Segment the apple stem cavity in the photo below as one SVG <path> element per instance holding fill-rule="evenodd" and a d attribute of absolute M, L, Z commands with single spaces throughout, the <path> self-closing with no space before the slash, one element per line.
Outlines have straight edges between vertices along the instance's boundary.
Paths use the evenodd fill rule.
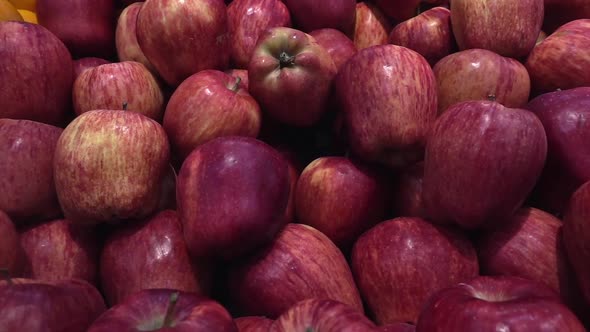
<path fill-rule="evenodd" d="M 235 82 L 230 89 L 231 90 L 234 92 L 238 92 L 237 91 L 239 87 L 240 81 L 241 83 L 241 79 L 238 75 L 237 77 L 234 78 L 236 78 Z"/>
<path fill-rule="evenodd" d="M 279 65 L 280 69 L 293 66 L 295 61 L 295 56 L 291 56 L 284 51 L 280 53 L 279 58 Z"/>
<path fill-rule="evenodd" d="M 127 110 L 128 104 L 126 101 L 122 103 L 122 108 L 125 112 Z"/>
<path fill-rule="evenodd" d="M 8 285 L 13 285 L 13 283 L 9 270 L 5 268 L 0 268 L 0 274 L 3 278 L 3 279 L 7 281 Z"/>
<path fill-rule="evenodd" d="M 487 97 L 488 100 L 491 101 L 496 101 L 496 99 L 497 99 L 495 94 L 489 94 Z"/>
<path fill-rule="evenodd" d="M 176 305 L 178 301 L 179 293 L 180 292 L 175 292 L 171 294 L 166 312 L 163 323 L 162 328 L 165 328 L 172 327 L 173 313 Z"/>

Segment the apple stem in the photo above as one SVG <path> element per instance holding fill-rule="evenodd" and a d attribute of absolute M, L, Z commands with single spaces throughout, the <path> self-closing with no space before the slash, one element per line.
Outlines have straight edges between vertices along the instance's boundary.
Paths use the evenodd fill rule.
<path fill-rule="evenodd" d="M 163 328 L 171 327 L 171 325 L 173 318 L 173 312 L 178 301 L 179 293 L 180 292 L 175 292 L 170 295 L 170 297 L 168 305 L 164 319 L 162 327 Z"/>
<path fill-rule="evenodd" d="M 7 281 L 8 285 L 13 285 L 13 283 L 9 270 L 5 268 L 1 268 L 0 271 L 0 275 Z"/>
<path fill-rule="evenodd" d="M 289 67 L 293 65 L 295 61 L 295 56 L 291 56 L 287 54 L 287 53 L 283 51 L 279 56 L 279 65 L 281 69 L 285 67 Z"/>
<path fill-rule="evenodd" d="M 234 84 L 230 89 L 234 92 L 238 92 L 237 91 L 239 87 L 240 81 L 241 83 L 241 79 L 238 75 Z"/>
<path fill-rule="evenodd" d="M 126 111 L 128 106 L 128 104 L 125 100 L 125 102 L 123 102 L 122 107 L 123 110 Z"/>

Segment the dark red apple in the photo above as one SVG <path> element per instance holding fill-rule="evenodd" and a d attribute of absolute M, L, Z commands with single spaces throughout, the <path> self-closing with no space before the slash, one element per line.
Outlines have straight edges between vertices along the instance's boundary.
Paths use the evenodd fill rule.
<path fill-rule="evenodd" d="M 20 246 L 19 235 L 11 219 L 0 209 L 0 237 L 3 241 L 0 241 L 0 269 L 6 270 L 11 276 L 20 276 L 25 261 L 24 258 L 22 247 Z"/>
<path fill-rule="evenodd" d="M 392 24 L 376 5 L 370 2 L 362 1 L 356 3 L 355 26 L 354 33 L 352 39 L 358 50 L 360 50 L 371 46 L 387 44 L 388 42 L 388 36 L 390 33 L 392 28 Z"/>
<path fill-rule="evenodd" d="M 413 217 L 419 217 L 426 218 L 426 216 L 422 201 L 422 187 L 424 171 L 424 164 L 422 161 L 409 166 L 403 169 L 393 182 L 392 189 L 392 212 L 394 216 Z"/>
<path fill-rule="evenodd" d="M 121 12 L 118 18 L 115 33 L 115 41 L 117 54 L 119 61 L 134 61 L 142 64 L 151 72 L 157 76 L 157 72 L 151 63 L 145 56 L 139 45 L 137 38 L 137 18 L 140 10 L 144 2 L 140 1 L 131 4 L 125 7 Z"/>
<path fill-rule="evenodd" d="M 398 322 L 380 326 L 377 330 L 379 332 L 415 332 L 415 325 L 410 324 L 406 323 Z"/>
<path fill-rule="evenodd" d="M 356 0 L 326 0 L 322 1 L 308 0 L 282 0 L 286 5 L 290 12 L 294 23 L 297 29 L 307 32 L 323 28 L 332 28 L 337 29 L 349 35 L 354 31 L 355 13 Z"/>
<path fill-rule="evenodd" d="M 338 69 L 353 55 L 358 51 L 352 40 L 341 31 L 331 28 L 323 28 L 309 32 L 310 35 L 315 38 L 318 44 L 325 48 L 331 56 L 337 69 Z"/>
<path fill-rule="evenodd" d="M 234 321 L 238 329 L 238 332 L 268 332 L 273 322 L 273 320 L 263 316 L 244 316 L 235 318 L 234 317 Z"/>
<path fill-rule="evenodd" d="M 83 58 L 77 59 L 73 61 L 73 68 L 74 80 L 84 71 L 91 68 L 96 67 L 100 65 L 110 63 L 110 61 L 105 59 L 94 57 L 85 57 Z"/>
<path fill-rule="evenodd" d="M 387 15 L 391 18 L 398 22 L 401 22 L 409 19 L 419 14 L 422 5 L 433 5 L 446 4 L 449 0 L 375 0 L 376 5 Z"/>
<path fill-rule="evenodd" d="M 549 33 L 551 33 L 560 26 L 566 23 L 577 19 L 590 18 L 590 2 L 583 0 L 545 0 L 544 5 L 545 13 L 543 25 L 543 29 Z"/>

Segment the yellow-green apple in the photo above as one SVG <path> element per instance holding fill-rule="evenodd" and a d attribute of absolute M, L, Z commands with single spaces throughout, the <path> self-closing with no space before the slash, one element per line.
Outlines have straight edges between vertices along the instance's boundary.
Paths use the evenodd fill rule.
<path fill-rule="evenodd" d="M 178 176 L 176 193 L 179 216 L 183 226 L 184 237 L 192 257 L 214 257 L 230 259 L 242 256 L 272 241 L 277 234 L 286 223 L 285 214 L 289 196 L 290 182 L 287 161 L 274 148 L 256 138 L 236 136 L 226 136 L 213 139 L 201 145 L 191 152 L 183 163 Z"/>
<path fill-rule="evenodd" d="M 332 58 L 337 69 L 353 55 L 357 52 L 357 48 L 349 37 L 339 30 L 331 28 L 322 28 L 308 32 L 317 42 L 319 44 L 326 49 Z"/>
<path fill-rule="evenodd" d="M 119 331 L 123 332 L 156 331 L 178 332 L 199 331 L 232 332 L 239 332 L 229 312 L 218 302 L 198 294 L 172 289 L 157 288 L 143 290 L 130 295 L 120 303 L 110 308 L 94 321 L 86 332 L 104 332 Z"/>
<path fill-rule="evenodd" d="M 572 21 L 561 26 L 540 43 L 535 46 L 526 60 L 525 65 L 530 75 L 533 91 L 535 95 L 554 91 L 559 89 L 564 90 L 577 87 L 590 86 L 590 52 L 585 51 L 590 48 L 590 19 L 581 19 Z"/>
<path fill-rule="evenodd" d="M 439 114 L 443 112 L 450 106 L 459 102 L 471 100 L 482 100 L 491 99 L 507 107 L 522 107 L 526 105 L 529 98 L 531 82 L 527 71 L 523 64 L 512 58 L 504 57 L 494 52 L 483 49 L 469 49 L 453 53 L 443 58 L 434 65 L 433 70 L 437 80 L 438 92 L 438 108 Z"/>
<path fill-rule="evenodd" d="M 229 43 L 226 5 L 223 0 L 195 0 L 191 1 L 177 0 L 146 0 L 138 13 L 136 31 L 138 43 L 145 56 L 157 71 L 160 77 L 170 86 L 177 86 L 185 79 L 196 72 L 206 69 L 226 69 L 229 63 Z"/>
<path fill-rule="evenodd" d="M 502 0 L 451 0 L 451 18 L 452 30 L 460 50 L 476 48 L 486 49 L 507 57 L 520 58 L 526 57 L 534 47 L 542 25 L 544 14 L 544 0 L 528 0 L 524 1 Z"/>
<path fill-rule="evenodd" d="M 263 316 L 245 316 L 234 318 L 234 321 L 237 327 L 239 332 L 269 332 L 269 329 L 274 321 L 273 320 Z"/>
<path fill-rule="evenodd" d="M 298 302 L 280 315 L 273 323 L 268 331 L 271 332 L 297 332 L 320 331 L 363 332 L 375 331 L 376 326 L 363 312 L 352 306 L 332 299 L 314 298 L 310 298 Z"/>
<path fill-rule="evenodd" d="M 330 96 L 333 79 L 337 69 L 329 53 L 313 37 L 299 30 L 286 27 L 274 27 L 266 30 L 260 37 L 248 65 L 249 91 L 258 102 L 265 113 L 285 124 L 296 126 L 310 126 L 318 123 L 322 116 L 326 111 Z"/>
<path fill-rule="evenodd" d="M 531 112 L 524 109 L 506 107 L 497 102 L 476 100 L 457 103 L 449 107 L 436 121 L 430 133 L 426 148 L 422 195 L 424 207 L 429 220 L 442 223 L 451 222 L 466 228 L 486 228 L 495 226 L 518 209 L 532 190 L 543 168 L 547 152 L 547 141 L 542 122 Z"/>
<path fill-rule="evenodd" d="M 124 220 L 143 218 L 153 213 L 158 204 L 162 179 L 169 166 L 170 153 L 168 140 L 165 132 L 159 123 L 139 113 L 116 110 L 94 110 L 82 114 L 73 120 L 64 130 L 57 143 L 54 160 L 54 178 L 58 199 L 66 218 L 76 223 L 85 224 L 94 224 L 104 222 L 118 223 Z"/>
<path fill-rule="evenodd" d="M 79 115 L 88 111 L 102 109 L 110 109 L 115 110 L 120 109 L 140 113 L 157 121 L 161 121 L 165 109 L 164 94 L 158 82 L 151 72 L 142 63 L 131 61 L 124 61 L 100 65 L 85 71 L 74 81 L 72 95 L 74 111 Z"/>
<path fill-rule="evenodd" d="M 84 58 L 75 59 L 73 62 L 73 70 L 74 80 L 84 71 L 91 68 L 96 67 L 100 65 L 110 63 L 111 61 L 102 58 L 94 57 L 82 57 Z"/>
<path fill-rule="evenodd" d="M 399 174 L 393 182 L 392 189 L 392 212 L 394 216 L 413 217 L 419 217 L 426 218 L 426 216 L 422 201 L 422 187 L 424 172 L 424 162 L 420 161 L 401 170 Z"/>
<path fill-rule="evenodd" d="M 326 0 L 322 1 L 308 0 L 283 0 L 292 16 L 293 22 L 297 29 L 307 32 L 323 28 L 332 28 L 337 29 L 349 35 L 353 32 L 355 20 L 355 12 L 356 0 Z"/>
<path fill-rule="evenodd" d="M 68 48 L 76 58 L 88 56 L 93 56 L 105 58 L 111 58 L 115 50 L 115 0 L 78 0 L 74 1 L 46 0 L 36 0 L 36 11 L 38 23 L 53 32 Z"/>
<path fill-rule="evenodd" d="M 51 281 L 57 281 L 67 279 L 82 279 L 96 285 L 98 280 L 98 267 L 99 249 L 102 243 L 94 227 L 90 227 L 74 224 L 66 219 L 56 219 L 27 227 L 20 232 L 20 243 L 25 253 L 26 261 L 23 273 L 23 277 Z"/>
<path fill-rule="evenodd" d="M 476 252 L 468 238 L 462 233 L 454 229 L 434 225 L 421 218 L 415 217 L 401 217 L 381 222 L 360 236 L 354 245 L 351 257 L 351 268 L 360 291 L 371 315 L 379 325 L 401 322 L 415 323 L 423 305 L 431 295 L 440 290 L 460 282 L 466 281 L 478 275 L 479 270 Z"/>
<path fill-rule="evenodd" d="M 344 121 L 351 153 L 368 162 L 377 162 L 396 167 L 402 167 L 421 160 L 423 156 L 426 135 L 437 115 L 437 99 L 436 80 L 432 69 L 423 56 L 407 48 L 395 45 L 378 45 L 360 50 L 342 66 L 335 78 L 336 97 L 344 115 Z"/>
<path fill-rule="evenodd" d="M 240 79 L 240 83 L 242 87 L 245 91 L 248 91 L 249 85 L 248 77 L 248 73 L 247 69 L 231 68 L 233 69 L 228 69 L 224 71 L 226 73 L 232 76 L 237 78 L 238 76 Z"/>
<path fill-rule="evenodd" d="M 228 30 L 230 42 L 230 61 L 235 68 L 247 68 L 259 38 L 263 34 L 266 29 L 274 27 L 291 27 L 291 15 L 284 2 L 277 0 L 233 0 L 227 7 Z"/>
<path fill-rule="evenodd" d="M 73 81 L 73 65 L 71 55 L 63 43 L 52 33 L 42 26 L 37 24 L 12 21 L 0 22 L 1 55 L 0 63 L 0 118 L 27 119 L 55 125 L 61 125 L 71 107 L 71 92 Z"/>
<path fill-rule="evenodd" d="M 415 325 L 410 324 L 401 322 L 398 322 L 389 324 L 385 325 L 380 325 L 377 329 L 378 332 L 415 332 Z"/>
<path fill-rule="evenodd" d="M 392 28 L 392 24 L 376 5 L 370 2 L 362 1 L 356 3 L 356 8 L 354 32 L 352 39 L 358 50 L 360 50 L 371 46 L 387 44 L 388 42 L 388 36 Z"/>
<path fill-rule="evenodd" d="M 289 223 L 278 235 L 276 239 L 266 248 L 243 260 L 234 262 L 229 270 L 228 286 L 230 301 L 236 309 L 244 315 L 262 315 L 275 319 L 298 302 L 310 298 L 325 298 L 345 303 L 362 312 L 363 308 L 361 299 L 345 257 L 327 236 L 310 226 L 296 223 Z"/>
<path fill-rule="evenodd" d="M 414 50 L 426 58 L 431 66 L 434 66 L 438 60 L 456 51 L 456 45 L 450 22 L 450 11 L 447 7 L 438 6 L 423 12 L 416 16 L 405 21 L 401 22 L 394 27 L 389 34 L 388 39 L 389 43 L 406 47 Z"/>
<path fill-rule="evenodd" d="M 3 238 L 0 242 L 0 269 L 6 270 L 11 276 L 20 276 L 22 271 L 23 265 L 25 261 L 24 253 L 20 245 L 19 234 L 16 229 L 14 224 L 7 214 L 0 210 L 0 238 Z"/>
<path fill-rule="evenodd" d="M 551 33 L 560 26 L 566 23 L 577 19 L 590 18 L 590 2 L 583 0 L 544 0 L 545 13 L 543 27 L 548 33 Z"/>
<path fill-rule="evenodd" d="M 26 222 L 44 220 L 56 217 L 61 214 L 60 206 L 58 202 L 54 183 L 53 170 L 54 151 L 63 129 L 55 126 L 39 122 L 27 120 L 6 119 L 0 119 L 0 156 L 0 175 L 0 209 L 7 213 L 15 223 L 20 224 Z"/>
<path fill-rule="evenodd" d="M 388 180 L 384 172 L 375 166 L 344 157 L 328 156 L 318 158 L 308 164 L 302 172 L 297 182 L 295 197 L 295 210 L 297 222 L 309 225 L 320 231 L 329 238 L 344 252 L 348 252 L 353 243 L 362 233 L 376 224 L 386 219 L 389 205 L 389 196 Z"/>
<path fill-rule="evenodd" d="M 241 78 L 217 70 L 207 69 L 192 75 L 181 83 L 173 92 L 167 104 L 163 121 L 163 126 L 169 138 L 174 155 L 181 162 L 197 147 L 215 138 L 225 136 L 238 136 L 257 137 L 261 126 L 261 111 L 257 102 L 248 92 L 241 83 Z"/>
<path fill-rule="evenodd" d="M 117 56 L 119 61 L 134 61 L 142 64 L 151 72 L 155 75 L 157 75 L 157 71 L 146 57 L 139 45 L 137 38 L 137 20 L 138 14 L 144 2 L 143 1 L 139 1 L 126 6 L 121 12 L 117 20 L 117 23 L 115 31 L 115 41 Z"/>
<path fill-rule="evenodd" d="M 375 0 L 376 5 L 388 16 L 398 22 L 401 22 L 409 19 L 417 15 L 421 11 L 423 6 L 446 5 L 450 0 Z"/>
<path fill-rule="evenodd" d="M 108 304 L 112 306 L 122 302 L 126 297 L 143 289 L 160 288 L 167 288 L 202 294 L 208 294 L 208 277 L 210 272 L 202 262 L 196 262 L 189 256 L 187 247 L 184 239 L 181 225 L 175 210 L 164 210 L 151 217 L 140 222 L 113 229 L 105 241 L 100 257 L 100 278 L 102 291 Z"/>
<path fill-rule="evenodd" d="M 496 331 L 549 332 L 555 331 L 572 332 L 585 332 L 584 328 L 576 316 L 562 303 L 554 291 L 541 283 L 518 277 L 508 276 L 481 276 L 442 290 L 431 297 L 425 305 L 416 326 L 416 332 L 432 332 L 463 331 L 467 332 Z"/>
<path fill-rule="evenodd" d="M 10 331 L 29 332 L 50 331 L 73 332 L 86 331 L 90 324 L 107 309 L 99 291 L 92 285 L 84 280 L 70 279 L 51 282 L 25 278 L 18 278 L 0 282 L 0 324 L 0 331 Z"/>

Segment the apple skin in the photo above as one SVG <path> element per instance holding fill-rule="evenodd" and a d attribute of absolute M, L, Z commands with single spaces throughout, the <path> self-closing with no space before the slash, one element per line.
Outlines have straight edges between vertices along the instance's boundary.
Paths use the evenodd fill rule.
<path fill-rule="evenodd" d="M 121 303 L 128 296 L 143 289 L 160 288 L 167 288 L 202 294 L 208 294 L 207 284 L 208 272 L 203 264 L 198 264 L 191 259 L 184 239 L 181 225 L 175 210 L 164 210 L 143 221 L 114 229 L 105 241 L 100 258 L 100 274 L 102 291 L 107 302 L 111 306 Z"/>
<path fill-rule="evenodd" d="M 73 61 L 73 68 L 74 80 L 84 71 L 91 68 L 99 66 L 99 65 L 111 63 L 111 61 L 104 59 L 96 57 L 85 57 L 83 58 L 77 59 Z"/>
<path fill-rule="evenodd" d="M 437 80 L 438 90 L 438 108 L 439 114 L 443 112 L 450 106 L 462 101 L 492 99 L 505 106 L 513 108 L 526 106 L 529 98 L 531 82 L 527 71 L 523 64 L 514 59 L 502 56 L 486 49 L 469 49 L 451 54 L 443 58 L 434 65 L 433 70 Z"/>
<path fill-rule="evenodd" d="M 215 69 L 224 70 L 229 64 L 229 44 L 226 6 L 222 0 L 202 0 L 186 1 L 146 0 L 138 13 L 136 31 L 138 43 L 145 56 L 152 64 L 164 81 L 171 86 L 177 86 L 185 79 L 195 73 L 205 69 Z M 170 51 L 174 51 L 174 57 L 170 56 Z M 175 22 L 174 26 L 169 24 L 169 22 Z"/>
<path fill-rule="evenodd" d="M 423 203 L 429 220 L 441 223 L 454 223 L 469 229 L 493 227 L 512 214 L 520 207 L 533 188 L 543 168 L 547 152 L 547 140 L 541 121 L 531 112 L 518 108 L 508 108 L 496 102 L 475 100 L 457 103 L 449 107 L 437 120 L 431 131 L 426 148 L 422 194 Z"/>
<path fill-rule="evenodd" d="M 389 34 L 388 39 L 389 43 L 406 47 L 415 51 L 424 56 L 431 66 L 434 66 L 439 60 L 448 55 L 455 52 L 456 48 L 454 37 L 451 26 L 450 19 L 451 14 L 449 9 L 444 7 L 434 7 L 414 17 L 400 23 L 393 28 Z"/>
<path fill-rule="evenodd" d="M 377 6 L 370 2 L 362 1 L 356 3 L 355 26 L 354 33 L 352 39 L 358 50 L 360 50 L 371 46 L 387 44 L 389 35 L 392 29 L 392 24 L 386 16 L 381 11 Z"/>
<path fill-rule="evenodd" d="M 263 316 L 245 316 L 241 317 L 234 318 L 234 321 L 237 327 L 239 332 L 269 332 L 269 330 L 274 321 L 273 320 Z"/>
<path fill-rule="evenodd" d="M 103 222 L 119 223 L 125 220 L 145 217 L 153 213 L 159 201 L 161 180 L 168 167 L 170 155 L 168 139 L 164 130 L 157 122 L 139 113 L 114 110 L 95 110 L 84 113 L 73 120 L 64 130 L 57 143 L 54 160 L 54 178 L 58 198 L 66 219 L 82 224 L 95 224 Z"/>
<path fill-rule="evenodd" d="M 20 224 L 58 217 L 61 213 L 54 183 L 53 168 L 54 153 L 59 137 L 64 129 L 43 123 L 27 120 L 0 119 L 0 156 L 0 175 L 0 209 L 9 215 L 15 224 Z"/>
<path fill-rule="evenodd" d="M 19 235 L 12 221 L 7 214 L 0 210 L 0 236 L 2 240 L 0 243 L 0 267 L 6 269 L 11 276 L 20 276 L 24 263 L 24 257 L 22 248 L 20 245 Z"/>
<path fill-rule="evenodd" d="M 308 32 L 317 42 L 319 44 L 326 49 L 332 58 L 337 69 L 338 69 L 353 55 L 358 51 L 351 39 L 339 30 L 331 28 L 322 28 Z"/>
<path fill-rule="evenodd" d="M 424 162 L 421 161 L 417 163 L 404 168 L 394 181 L 392 187 L 392 212 L 394 216 L 417 217 L 426 218 L 426 215 L 422 201 L 422 189 L 424 170 Z"/>
<path fill-rule="evenodd" d="M 551 33 L 557 29 L 557 28 L 566 23 L 577 19 L 590 18 L 590 3 L 584 0 L 545 0 L 544 3 L 545 11 L 545 15 L 543 24 L 543 28 L 546 32 Z"/>
<path fill-rule="evenodd" d="M 56 281 L 68 279 L 81 279 L 96 285 L 98 278 L 98 265 L 99 249 L 101 242 L 94 228 L 73 224 L 65 219 L 57 219 L 26 227 L 20 234 L 20 243 L 25 253 L 26 261 L 23 277 L 50 281 Z"/>
<path fill-rule="evenodd" d="M 529 0 L 523 1 L 501 0 L 490 3 L 486 0 L 452 0 L 451 18 L 452 30 L 460 50 L 477 48 L 490 50 L 503 56 L 515 58 L 525 58 L 534 47 L 543 22 L 544 12 L 544 0 Z"/>
<path fill-rule="evenodd" d="M 250 137 L 226 136 L 211 140 L 197 148 L 184 160 L 177 179 L 177 202 L 180 219 L 183 225 L 184 237 L 192 257 L 213 257 L 227 259 L 240 257 L 270 242 L 285 224 L 285 213 L 289 197 L 290 181 L 287 162 L 276 150 L 264 142 Z"/>
<path fill-rule="evenodd" d="M 269 28 L 261 35 L 248 65 L 249 85 L 249 91 L 259 103 L 262 109 L 272 117 L 283 123 L 294 126 L 311 126 L 317 123 L 325 112 L 329 101 L 333 79 L 337 69 L 330 55 L 313 37 L 299 30 L 286 27 Z"/>
<path fill-rule="evenodd" d="M 137 18 L 140 10 L 144 2 L 140 1 L 128 5 L 122 10 L 118 18 L 115 33 L 115 41 L 117 56 L 119 61 L 133 61 L 141 63 L 151 72 L 155 75 L 158 73 L 151 63 L 145 56 L 139 45 L 137 38 Z"/>
<path fill-rule="evenodd" d="M 34 332 L 43 331 L 52 331 L 73 332 L 86 331 L 92 322 L 107 309 L 98 290 L 88 282 L 76 279 L 72 279 L 50 282 L 23 278 L 11 279 L 11 284 L 4 280 L 0 281 L 0 305 L 3 309 L 0 313 L 0 331 Z"/>
<path fill-rule="evenodd" d="M 0 65 L 0 118 L 25 119 L 56 125 L 60 125 L 64 120 L 71 106 L 71 92 L 73 81 L 73 65 L 71 55 L 63 43 L 53 34 L 41 25 L 21 22 L 7 21 L 0 23 L 0 40 L 2 40 Z"/>
<path fill-rule="evenodd" d="M 245 315 L 263 315 L 271 319 L 275 319 L 298 302 L 310 298 L 324 298 L 331 299 L 345 303 L 362 312 L 363 308 L 362 302 L 351 272 L 344 255 L 324 234 L 308 225 L 289 223 L 283 229 L 271 245 L 244 260 L 234 262 L 228 272 L 228 288 L 230 296 L 230 301 L 237 311 Z"/>
<path fill-rule="evenodd" d="M 138 62 L 130 61 L 123 61 L 97 66 L 82 73 L 75 81 L 73 87 L 73 101 L 74 111 L 79 115 L 88 111 L 100 109 L 122 109 L 140 113 L 157 121 L 161 121 L 165 110 L 164 94 L 156 79 L 145 66 Z"/>
<path fill-rule="evenodd" d="M 308 0 L 282 0 L 285 4 L 291 14 L 294 23 L 297 29 L 307 32 L 323 28 L 333 28 L 339 30 L 348 35 L 354 31 L 356 0 L 326 0 L 322 1 Z"/>
<path fill-rule="evenodd" d="M 175 156 L 182 161 L 197 147 L 217 137 L 226 136 L 238 136 L 257 137 L 259 133 L 262 119 L 261 111 L 257 102 L 248 92 L 241 83 L 241 79 L 217 70 L 204 70 L 190 76 L 175 89 L 167 104 L 163 122 L 163 126 L 167 133 Z"/>
<path fill-rule="evenodd" d="M 356 160 L 352 160 L 344 157 L 328 156 L 315 159 L 303 170 L 297 182 L 295 194 L 295 203 L 296 221 L 300 223 L 310 225 L 323 233 L 335 243 L 343 252 L 347 252 L 358 237 L 365 231 L 386 218 L 388 211 L 389 188 L 386 184 L 388 180 L 384 173 L 380 169 Z"/>
<path fill-rule="evenodd" d="M 245 91 L 248 91 L 249 89 L 248 73 L 247 69 L 232 68 L 232 69 L 225 70 L 224 72 L 234 77 L 239 77 L 241 86 Z"/>
<path fill-rule="evenodd" d="M 385 325 L 383 325 L 377 328 L 377 332 L 415 332 L 416 327 L 414 325 L 406 323 L 399 322 L 397 323 L 393 323 Z"/>
<path fill-rule="evenodd" d="M 576 317 L 565 305 L 560 302 L 559 298 L 551 289 L 544 285 L 530 280 L 517 277 L 505 276 L 481 276 L 469 281 L 458 284 L 443 290 L 432 296 L 424 307 L 416 327 L 416 332 L 463 331 L 467 332 L 484 331 L 496 331 L 503 329 L 508 331 L 539 332 L 561 331 L 574 332 L 582 332 L 586 330 Z"/>
<path fill-rule="evenodd" d="M 375 324 L 365 316 L 363 312 L 347 304 L 337 301 L 329 299 L 310 298 L 300 301 L 292 306 L 275 320 L 268 331 L 271 332 L 296 332 L 319 331 L 363 332 L 374 331 L 376 328 Z"/>
<path fill-rule="evenodd" d="M 457 283 L 469 280 L 479 274 L 476 252 L 469 239 L 462 233 L 453 229 L 431 224 L 423 219 L 415 217 L 400 217 L 381 222 L 363 234 L 354 245 L 351 256 L 351 267 L 360 291 L 375 322 L 380 325 L 401 322 L 416 323 L 423 305 L 431 295 L 439 290 Z"/>
<path fill-rule="evenodd" d="M 266 29 L 274 27 L 291 27 L 292 23 L 290 13 L 285 3 L 279 0 L 234 0 L 227 6 L 228 28 L 230 43 L 230 62 L 237 68 L 247 68 L 259 38 L 263 34 Z"/>
<path fill-rule="evenodd" d="M 542 42 L 535 46 L 526 60 L 525 65 L 530 75 L 533 91 L 535 95 L 553 91 L 559 89 L 564 90 L 577 87 L 590 86 L 590 76 L 587 69 L 590 68 L 590 54 L 582 50 L 590 49 L 590 19 L 579 19 L 565 24 L 561 26 L 551 34 Z"/>
<path fill-rule="evenodd" d="M 375 4 L 388 16 L 398 22 L 402 22 L 411 18 L 415 16 L 422 4 L 435 5 L 443 5 L 450 1 L 446 0 L 374 0 Z"/>
<path fill-rule="evenodd" d="M 76 58 L 91 56 L 109 58 L 115 53 L 115 5 L 114 0 L 78 0 L 74 1 L 36 0 L 36 12 L 39 24 L 45 27 L 57 36 L 68 48 Z"/>
<path fill-rule="evenodd" d="M 101 315 L 89 328 L 87 332 L 102 332 L 119 331 L 123 332 L 144 331 L 157 331 L 178 332 L 203 331 L 238 332 L 230 314 L 221 304 L 215 301 L 194 293 L 161 288 L 159 289 L 148 289 L 137 292 L 125 298 L 123 302 L 112 307 Z M 171 326 L 164 326 L 164 320 L 170 303 L 170 299 L 173 293 L 179 293 L 172 317 Z"/>
<path fill-rule="evenodd" d="M 345 126 L 351 153 L 368 162 L 378 162 L 394 167 L 402 167 L 422 160 L 426 136 L 437 115 L 437 92 L 435 76 L 428 62 L 416 52 L 404 47 L 393 45 L 379 45 L 360 50 L 341 67 L 334 81 L 337 100 L 344 115 L 344 126 Z"/>

